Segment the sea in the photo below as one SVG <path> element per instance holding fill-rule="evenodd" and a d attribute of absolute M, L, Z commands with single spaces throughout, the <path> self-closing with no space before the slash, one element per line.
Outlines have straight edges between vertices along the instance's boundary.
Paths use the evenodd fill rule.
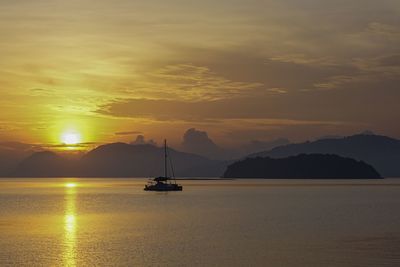
<path fill-rule="evenodd" d="M 362 267 L 371 266 L 400 266 L 400 179 L 368 180 L 261 180 L 249 179 L 227 180 L 183 180 L 178 182 L 183 185 L 183 192 L 145 192 L 143 188 L 147 179 L 143 178 L 122 179 L 116 178 L 99 179 L 95 178 L 46 178 L 1 178 L 0 183 L 0 266 L 269 266 L 273 267 L 312 266 Z"/>

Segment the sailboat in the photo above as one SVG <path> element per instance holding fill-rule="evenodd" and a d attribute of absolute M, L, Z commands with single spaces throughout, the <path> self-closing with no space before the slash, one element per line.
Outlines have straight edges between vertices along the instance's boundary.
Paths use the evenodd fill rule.
<path fill-rule="evenodd" d="M 152 179 L 145 185 L 144 190 L 147 191 L 182 191 L 183 187 L 180 185 L 176 183 L 176 178 L 175 180 L 172 164 L 171 162 L 172 172 L 172 177 L 168 177 L 168 151 L 167 142 L 168 141 L 164 140 L 164 176 L 157 177 Z"/>

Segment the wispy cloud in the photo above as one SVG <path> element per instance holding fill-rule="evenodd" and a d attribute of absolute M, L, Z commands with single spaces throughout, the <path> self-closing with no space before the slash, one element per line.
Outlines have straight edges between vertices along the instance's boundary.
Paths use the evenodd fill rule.
<path fill-rule="evenodd" d="M 264 84 L 255 82 L 244 82 L 231 80 L 224 77 L 213 72 L 208 68 L 203 66 L 198 66 L 191 64 L 176 64 L 163 67 L 144 74 L 139 81 L 133 81 L 125 91 L 126 94 L 135 94 L 144 98 L 161 99 L 170 99 L 192 101 L 215 100 L 240 96 L 256 92 Z"/>
<path fill-rule="evenodd" d="M 116 132 L 115 135 L 123 136 L 124 135 L 133 135 L 142 134 L 142 132 L 138 131 L 125 131 L 123 132 Z"/>

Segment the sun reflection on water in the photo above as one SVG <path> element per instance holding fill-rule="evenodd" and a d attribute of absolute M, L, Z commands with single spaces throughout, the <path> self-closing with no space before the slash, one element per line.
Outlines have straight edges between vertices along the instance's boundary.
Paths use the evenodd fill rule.
<path fill-rule="evenodd" d="M 64 251 L 63 256 L 64 266 L 76 266 L 76 230 L 77 226 L 76 203 L 76 184 L 69 183 L 65 185 L 66 189 L 65 190 L 65 202 L 64 225 Z"/>

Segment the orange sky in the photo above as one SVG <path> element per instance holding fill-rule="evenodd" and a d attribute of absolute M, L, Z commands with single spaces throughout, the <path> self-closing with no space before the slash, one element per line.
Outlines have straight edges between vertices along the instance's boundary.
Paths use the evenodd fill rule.
<path fill-rule="evenodd" d="M 0 0 L 0 138 L 5 141 L 9 140 L 42 144 L 56 144 L 62 142 L 62 135 L 68 132 L 79 132 L 82 142 L 95 142 L 128 141 L 140 133 L 159 142 L 165 137 L 175 144 L 179 144 L 186 129 L 194 127 L 208 132 L 213 139 L 226 146 L 235 145 L 252 140 L 268 140 L 279 137 L 286 137 L 297 140 L 332 134 L 350 134 L 367 129 L 400 138 L 398 123 L 400 89 L 400 2 L 396 0 L 299 1 L 295 0 L 251 0 L 191 1 L 69 0 Z"/>

